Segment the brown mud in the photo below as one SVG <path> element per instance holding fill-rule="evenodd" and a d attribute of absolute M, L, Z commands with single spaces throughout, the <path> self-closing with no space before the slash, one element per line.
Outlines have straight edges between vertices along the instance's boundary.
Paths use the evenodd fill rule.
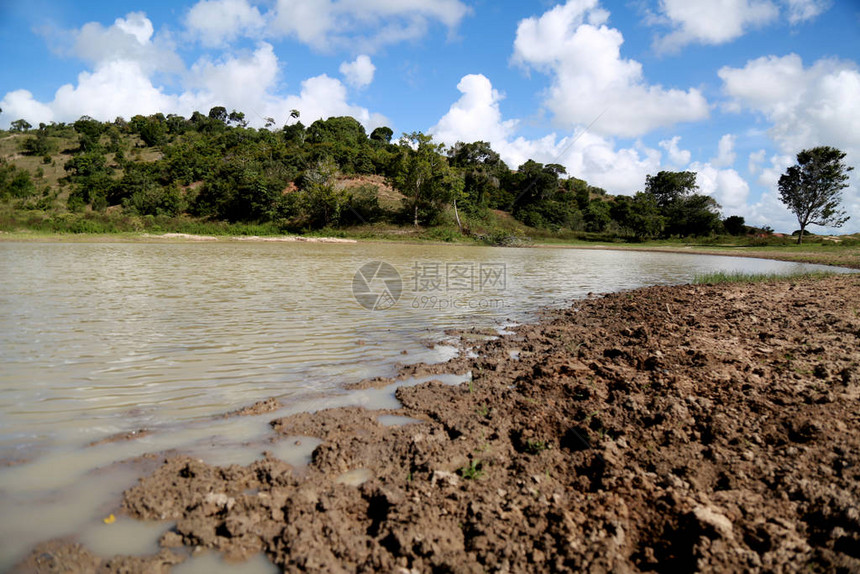
<path fill-rule="evenodd" d="M 379 412 L 347 407 L 273 420 L 277 433 L 322 438 L 309 467 L 300 473 L 272 456 L 248 466 L 215 467 L 187 457 L 173 457 L 125 493 L 121 511 L 144 520 L 176 520 L 177 527 L 163 536 L 159 556 L 100 558 L 72 542 L 46 542 L 21 564 L 20 571 L 155 571 L 168 568 L 183 547 L 210 547 L 238 560 L 261 551 L 285 571 L 362 572 L 497 572 L 860 571 L 860 276 L 709 286 L 656 287 L 589 298 L 566 310 L 547 313 L 540 323 L 516 327 L 513 334 L 477 344 L 478 357 L 410 369 L 408 375 L 471 371 L 472 381 L 456 386 L 433 382 L 397 389 L 403 408 L 393 413 L 420 419 L 420 423 L 388 427 L 378 421 Z"/>

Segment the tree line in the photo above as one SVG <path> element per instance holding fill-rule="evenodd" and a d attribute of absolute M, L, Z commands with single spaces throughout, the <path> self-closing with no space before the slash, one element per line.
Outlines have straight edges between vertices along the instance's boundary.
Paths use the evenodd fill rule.
<path fill-rule="evenodd" d="M 406 134 L 394 142 L 392 129 L 380 126 L 370 133 L 353 117 L 333 117 L 304 126 L 294 109 L 287 124 L 278 128 L 270 118 L 262 129 L 249 128 L 243 113 L 217 106 L 205 115 L 196 111 L 191 117 L 157 114 L 103 122 L 85 116 L 71 124 L 42 124 L 35 130 L 24 119 L 12 123 L 12 130 L 26 134 L 21 150 L 50 164 L 58 151 L 70 154 L 61 184 L 68 187 L 68 211 L 102 211 L 118 206 L 130 214 L 174 217 L 184 215 L 213 221 L 275 223 L 279 229 L 290 232 L 385 222 L 416 226 L 433 226 L 452 218 L 464 234 L 488 218 L 492 210 L 507 212 L 527 226 L 554 231 L 568 230 L 616 235 L 638 240 L 676 236 L 706 236 L 720 233 L 741 234 L 748 230 L 741 216 L 722 217 L 716 200 L 699 192 L 694 171 L 664 171 L 647 176 L 642 190 L 631 196 L 611 195 L 566 172 L 562 165 L 529 160 L 512 170 L 486 142 L 457 143 L 449 148 L 421 132 Z M 25 201 L 39 194 L 28 171 L 0 163 L 0 198 Z M 380 176 L 404 197 L 397 208 L 380 204 L 378 187 L 372 184 L 344 187 L 337 182 L 343 177 Z M 807 208 L 801 226 L 838 222 L 838 198 L 831 198 L 824 211 Z M 797 173 L 780 185 L 787 197 L 798 197 L 805 172 L 799 167 Z M 57 150 L 58 142 L 75 142 L 68 150 Z M 832 150 L 829 161 L 842 162 L 838 150 Z M 836 165 L 835 176 L 843 175 L 847 167 Z"/>

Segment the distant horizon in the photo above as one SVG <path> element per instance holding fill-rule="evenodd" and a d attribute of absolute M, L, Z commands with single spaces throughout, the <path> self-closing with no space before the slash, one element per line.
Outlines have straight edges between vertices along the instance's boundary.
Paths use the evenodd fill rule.
<path fill-rule="evenodd" d="M 74 3 L 69 0 L 36 0 L 0 5 L 0 29 L 4 36 L 4 66 L 0 73 L 0 128 L 22 118 L 32 124 L 73 121 L 85 114 L 102 121 L 156 113 L 189 115 L 219 105 L 243 112 L 252 127 L 262 127 L 270 116 L 282 128 L 295 108 L 305 126 L 322 117 L 352 115 L 368 130 L 385 124 L 396 134 L 421 130 L 444 143 L 488 141 L 512 170 L 528 159 L 565 165 L 568 173 L 614 195 L 631 195 L 643 189 L 646 175 L 664 171 L 696 171 L 700 191 L 721 203 L 723 216 L 741 215 L 749 225 L 790 234 L 800 226 L 778 199 L 777 181 L 799 151 L 823 144 L 846 151 L 846 162 L 856 168 L 843 195 L 843 207 L 851 219 L 841 229 L 810 228 L 817 236 L 860 233 L 860 4 L 827 0 L 698 0 L 648 0 L 622 5 L 594 0 L 571 0 L 565 3 L 464 0 L 413 0 L 396 6 L 380 0 L 224 0 Z"/>

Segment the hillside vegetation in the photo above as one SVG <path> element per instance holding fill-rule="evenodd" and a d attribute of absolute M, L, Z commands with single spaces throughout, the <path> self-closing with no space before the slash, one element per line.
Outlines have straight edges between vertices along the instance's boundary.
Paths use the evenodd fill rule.
<path fill-rule="evenodd" d="M 773 242 L 768 230 L 751 229 L 737 216 L 721 219 L 716 201 L 697 192 L 695 172 L 661 172 L 646 179 L 643 190 L 632 196 L 613 196 L 566 172 L 564 166 L 528 161 L 512 170 L 486 142 L 459 143 L 448 148 L 422 133 L 405 134 L 394 143 L 392 129 L 381 127 L 368 134 L 354 117 L 334 117 L 303 126 L 296 111 L 287 126 L 249 129 L 242 113 L 215 107 L 206 115 L 196 112 L 189 118 L 159 114 L 102 122 L 84 116 L 72 124 L 43 124 L 34 129 L 25 122 L 15 122 L 16 131 L 0 132 L 0 230 L 93 233 L 136 231 L 242 234 L 319 233 L 339 235 L 481 241 L 505 245 L 531 239 L 546 241 L 578 239 L 606 241 L 630 241 L 690 237 L 716 241 L 719 235 L 751 238 L 760 243 Z"/>

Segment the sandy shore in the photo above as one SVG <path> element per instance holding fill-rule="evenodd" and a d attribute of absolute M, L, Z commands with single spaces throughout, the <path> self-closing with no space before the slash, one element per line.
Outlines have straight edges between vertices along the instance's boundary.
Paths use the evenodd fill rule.
<path fill-rule="evenodd" d="M 436 382 L 398 389 L 402 414 L 424 422 L 398 427 L 381 426 L 375 412 L 356 408 L 336 409 L 271 421 L 277 433 L 323 438 L 308 469 L 295 469 L 272 457 L 249 466 L 213 467 L 187 457 L 172 458 L 125 493 L 120 511 L 144 520 L 177 520 L 176 528 L 162 537 L 160 555 L 100 558 L 72 541 L 51 541 L 35 549 L 19 571 L 109 570 L 166 571 L 200 545 L 238 560 L 261 551 L 285 571 L 374 572 L 741 571 L 860 571 L 860 276 L 841 276 L 812 280 L 786 280 L 750 285 L 656 287 L 590 298 L 477 348 L 478 357 L 410 369 L 415 374 L 472 371 L 472 381 L 455 387 Z"/>

